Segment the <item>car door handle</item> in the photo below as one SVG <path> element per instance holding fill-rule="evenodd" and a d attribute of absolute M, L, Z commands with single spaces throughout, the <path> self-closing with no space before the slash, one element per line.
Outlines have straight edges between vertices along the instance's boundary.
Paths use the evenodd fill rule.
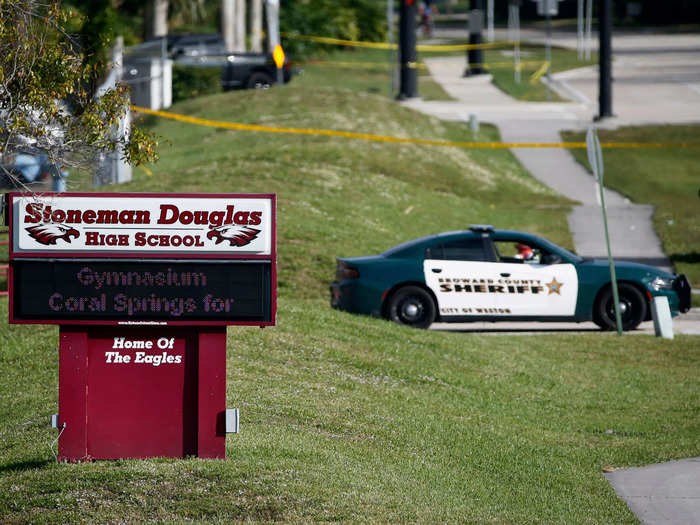
<path fill-rule="evenodd" d="M 499 274 L 503 277 L 510 277 L 511 274 L 509 273 L 501 273 Z"/>
<path fill-rule="evenodd" d="M 433 268 L 432 271 L 434 273 L 441 273 L 442 271 L 442 269 L 437 268 Z"/>

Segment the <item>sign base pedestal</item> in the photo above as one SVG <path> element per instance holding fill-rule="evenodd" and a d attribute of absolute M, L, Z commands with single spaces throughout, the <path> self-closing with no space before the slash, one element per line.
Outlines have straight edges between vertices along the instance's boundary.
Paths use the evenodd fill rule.
<path fill-rule="evenodd" d="M 175 457 L 225 458 L 226 366 L 226 327 L 222 326 L 189 328 L 131 327 L 100 326 L 92 327 L 61 325 L 59 336 L 59 460 L 72 462 L 96 459 Z"/>

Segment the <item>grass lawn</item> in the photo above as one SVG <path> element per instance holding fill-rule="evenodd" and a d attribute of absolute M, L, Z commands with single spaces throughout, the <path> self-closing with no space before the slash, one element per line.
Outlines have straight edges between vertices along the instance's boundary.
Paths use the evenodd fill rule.
<path fill-rule="evenodd" d="M 700 224 L 698 220 L 698 213 L 700 184 L 697 171 L 700 160 L 700 148 L 609 149 L 603 152 L 605 163 L 605 184 L 640 204 L 650 204 L 655 206 L 654 223 L 655 229 L 661 240 L 664 248 L 679 273 L 685 273 L 695 287 L 700 286 Z M 700 126 L 642 126 L 620 128 L 614 131 L 598 130 L 600 142 L 687 142 L 696 143 L 700 132 Z M 588 164 L 585 150 L 571 150 L 576 159 L 588 169 Z M 563 140 L 585 141 L 585 133 L 563 133 Z"/>
<path fill-rule="evenodd" d="M 48 415 L 57 411 L 57 328 L 7 325 L 7 299 L 0 299 L 0 523 L 36 523 L 297 521 L 516 523 L 636 523 L 635 518 L 609 487 L 600 469 L 645 464 L 700 454 L 700 338 L 683 335 L 669 342 L 646 336 L 603 333 L 492 336 L 410 330 L 384 321 L 333 311 L 328 305 L 328 284 L 334 275 L 335 257 L 375 253 L 420 235 L 462 228 L 475 222 L 531 231 L 571 248 L 566 218 L 571 204 L 529 177 L 507 150 L 473 150 L 389 144 L 325 137 L 236 132 L 154 119 L 145 120 L 163 138 L 160 163 L 134 172 L 134 181 L 106 191 L 276 192 L 278 196 L 279 310 L 276 328 L 229 328 L 227 363 L 228 406 L 241 408 L 241 434 L 227 438 L 227 461 L 182 460 L 108 461 L 75 465 L 55 464 L 50 446 L 58 433 L 48 427 Z M 443 122 L 406 110 L 384 96 L 325 84 L 308 76 L 310 85 L 295 83 L 267 91 L 228 92 L 176 105 L 174 112 L 213 119 L 293 127 L 315 127 L 426 138 L 473 140 L 465 124 Z M 75 175 L 69 180 L 72 190 L 90 190 L 88 179 Z M 477 140 L 498 140 L 495 129 L 483 125 Z"/>

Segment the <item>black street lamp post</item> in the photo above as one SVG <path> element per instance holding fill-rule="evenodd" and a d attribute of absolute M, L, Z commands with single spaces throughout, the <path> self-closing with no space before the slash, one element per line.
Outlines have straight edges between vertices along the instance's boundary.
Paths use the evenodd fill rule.
<path fill-rule="evenodd" d="M 415 0 L 401 0 L 400 4 L 399 37 L 399 56 L 400 76 L 399 99 L 418 97 L 417 82 L 416 28 L 416 9 Z"/>
<path fill-rule="evenodd" d="M 614 116 L 612 108 L 612 69 L 611 65 L 612 53 L 611 39 L 612 35 L 612 0 L 600 0 L 599 5 L 599 103 L 599 112 L 598 119 Z"/>

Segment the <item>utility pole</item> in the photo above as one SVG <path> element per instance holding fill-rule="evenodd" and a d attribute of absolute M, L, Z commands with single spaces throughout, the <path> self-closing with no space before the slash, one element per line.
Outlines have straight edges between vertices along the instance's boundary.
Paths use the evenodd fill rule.
<path fill-rule="evenodd" d="M 469 45 L 478 45 L 482 44 L 482 32 L 484 23 L 484 7 L 483 0 L 471 0 L 472 9 L 469 13 Z M 467 67 L 463 76 L 468 76 L 481 74 L 485 72 L 483 66 L 483 52 L 481 48 L 469 49 L 467 52 Z"/>
<path fill-rule="evenodd" d="M 586 60 L 590 60 L 591 56 L 592 38 L 592 8 L 594 0 L 586 0 L 585 28 L 584 31 L 585 32 L 584 39 L 584 52 L 585 50 L 584 56 Z"/>
<path fill-rule="evenodd" d="M 487 0 L 487 27 L 488 25 L 487 34 L 487 38 L 489 42 L 494 42 L 495 38 L 494 21 L 494 0 Z"/>
<path fill-rule="evenodd" d="M 547 78 L 546 87 L 546 98 L 548 102 L 550 99 L 551 71 L 551 25 L 552 7 L 559 7 L 554 3 L 558 0 L 545 0 L 546 31 L 545 60 L 547 64 L 546 80 Z"/>
<path fill-rule="evenodd" d="M 417 82 L 416 29 L 416 9 L 415 0 L 400 0 L 399 43 L 400 87 L 398 99 L 402 99 L 418 97 Z"/>
<path fill-rule="evenodd" d="M 387 30 L 388 42 L 390 46 L 389 53 L 390 84 L 390 97 L 393 97 L 396 92 L 396 70 L 393 46 L 394 42 L 394 0 L 387 0 Z"/>
<path fill-rule="evenodd" d="M 516 83 L 520 84 L 521 79 L 520 62 L 520 22 L 519 13 L 522 0 L 509 0 L 508 33 L 508 39 L 514 42 L 514 51 L 513 55 L 514 61 L 514 79 Z"/>
<path fill-rule="evenodd" d="M 583 59 L 584 51 L 584 0 L 578 0 L 577 7 L 577 51 L 578 59 L 581 60 Z"/>
<path fill-rule="evenodd" d="M 601 119 L 614 116 L 612 108 L 612 72 L 611 67 L 612 51 L 611 47 L 612 25 L 612 0 L 599 0 L 599 114 L 597 118 Z"/>

